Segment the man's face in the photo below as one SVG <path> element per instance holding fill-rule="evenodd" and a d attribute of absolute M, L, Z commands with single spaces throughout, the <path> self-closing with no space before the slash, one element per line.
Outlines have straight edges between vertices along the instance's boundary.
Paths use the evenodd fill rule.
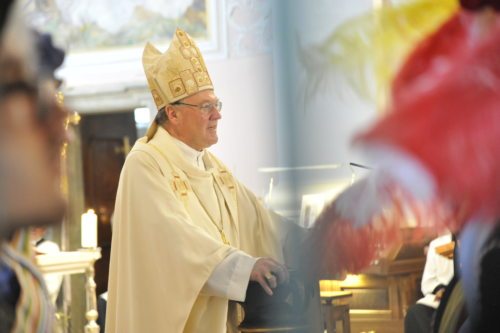
<path fill-rule="evenodd" d="M 221 119 L 221 113 L 213 107 L 209 112 L 204 112 L 198 107 L 179 104 L 169 106 L 167 112 L 172 113 L 169 117 L 168 126 L 172 125 L 173 132 L 174 136 L 188 145 L 197 150 L 202 150 L 209 147 L 218 141 L 217 130 L 218 121 Z M 180 102 L 193 105 L 200 106 L 208 103 L 214 105 L 217 103 L 218 99 L 212 90 L 205 90 L 181 100 Z"/>
<path fill-rule="evenodd" d="M 0 224 L 0 232 L 9 232 L 16 228 L 27 225 L 53 223 L 61 220 L 64 213 L 65 205 L 60 188 L 60 157 L 62 144 L 66 138 L 64 123 L 67 114 L 65 109 L 55 101 L 55 90 L 51 87 L 43 87 L 36 96 L 25 91 L 12 92 L 0 97 Z"/>

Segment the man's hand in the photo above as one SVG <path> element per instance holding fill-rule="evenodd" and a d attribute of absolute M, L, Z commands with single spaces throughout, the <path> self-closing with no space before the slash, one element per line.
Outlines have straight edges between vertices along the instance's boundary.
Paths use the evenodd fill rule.
<path fill-rule="evenodd" d="M 276 288 L 278 284 L 288 281 L 289 277 L 288 269 L 283 265 L 271 258 L 259 258 L 256 262 L 253 268 L 250 276 L 250 280 L 258 282 L 262 287 L 267 294 L 271 296 L 273 295 L 272 289 Z"/>
<path fill-rule="evenodd" d="M 445 289 L 446 288 L 442 288 L 438 290 L 435 295 L 435 301 L 440 301 L 444 293 Z"/>

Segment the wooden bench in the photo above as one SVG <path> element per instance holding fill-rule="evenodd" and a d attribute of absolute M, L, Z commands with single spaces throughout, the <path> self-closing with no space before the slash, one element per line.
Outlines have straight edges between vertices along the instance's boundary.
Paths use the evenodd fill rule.
<path fill-rule="evenodd" d="M 350 333 L 350 313 L 349 300 L 352 296 L 352 292 L 346 291 L 322 291 L 320 294 L 321 298 L 322 310 L 327 333 L 337 333 L 336 325 L 338 321 L 342 321 L 342 333 Z"/>

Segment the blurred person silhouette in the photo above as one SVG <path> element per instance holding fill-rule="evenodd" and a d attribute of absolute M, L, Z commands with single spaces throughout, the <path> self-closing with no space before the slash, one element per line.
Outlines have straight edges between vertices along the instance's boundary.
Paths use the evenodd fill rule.
<path fill-rule="evenodd" d="M 55 254 L 60 252 L 60 248 L 58 244 L 51 240 L 46 238 L 47 229 L 44 227 L 31 227 L 32 235 L 32 243 L 35 249 L 35 252 L 37 255 L 42 254 Z M 56 301 L 62 284 L 63 275 L 56 273 L 49 273 L 47 274 L 43 274 L 44 280 L 51 300 L 54 305 Z"/>
<path fill-rule="evenodd" d="M 49 37 L 34 33 L 26 27 L 20 15 L 20 6 L 14 0 L 1 2 L 0 9 L 0 246 L 0 332 L 51 332 L 54 313 L 42 278 L 34 264 L 34 252 L 27 227 L 46 225 L 61 221 L 65 211 L 65 203 L 60 190 L 60 155 L 62 144 L 66 139 L 64 122 L 66 117 L 66 109 L 56 101 L 56 83 L 53 73 L 56 67 L 62 64 L 64 53 L 52 45 Z"/>
<path fill-rule="evenodd" d="M 405 333 L 426 333 L 430 332 L 432 325 L 432 320 L 435 312 L 439 304 L 446 287 L 452 278 L 454 273 L 454 264 L 452 259 L 442 256 L 436 252 L 436 247 L 450 243 L 452 240 L 452 235 L 448 233 L 436 238 L 429 243 L 426 260 L 421 282 L 421 291 L 424 296 L 420 299 L 408 309 L 405 319 Z"/>

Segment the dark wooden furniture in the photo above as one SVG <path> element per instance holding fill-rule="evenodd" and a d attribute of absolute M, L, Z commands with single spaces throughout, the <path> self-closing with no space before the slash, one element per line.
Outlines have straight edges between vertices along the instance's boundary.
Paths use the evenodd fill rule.
<path fill-rule="evenodd" d="M 126 111 L 106 114 L 88 114 L 83 116 L 80 125 L 83 163 L 85 210 L 93 207 L 98 217 L 98 245 L 102 250 L 102 259 L 95 264 L 96 273 L 97 295 L 107 291 L 110 252 L 111 246 L 111 220 L 113 212 L 120 173 L 127 154 L 137 138 L 137 133 L 133 111 Z"/>
<path fill-rule="evenodd" d="M 337 322 L 341 321 L 342 333 L 350 333 L 350 313 L 349 300 L 352 296 L 352 292 L 346 291 L 326 291 L 321 293 L 321 301 L 323 316 L 326 328 L 326 333 L 337 333 Z"/>
<path fill-rule="evenodd" d="M 425 262 L 424 247 L 428 242 L 428 238 L 418 243 L 407 240 L 391 250 L 386 252 L 384 256 L 358 275 L 350 275 L 343 281 L 321 281 L 321 291 L 346 291 L 352 293 L 352 298 L 349 299 L 350 327 L 351 332 L 364 332 L 403 333 L 404 319 L 408 307 L 416 302 L 420 296 L 420 282 Z"/>

